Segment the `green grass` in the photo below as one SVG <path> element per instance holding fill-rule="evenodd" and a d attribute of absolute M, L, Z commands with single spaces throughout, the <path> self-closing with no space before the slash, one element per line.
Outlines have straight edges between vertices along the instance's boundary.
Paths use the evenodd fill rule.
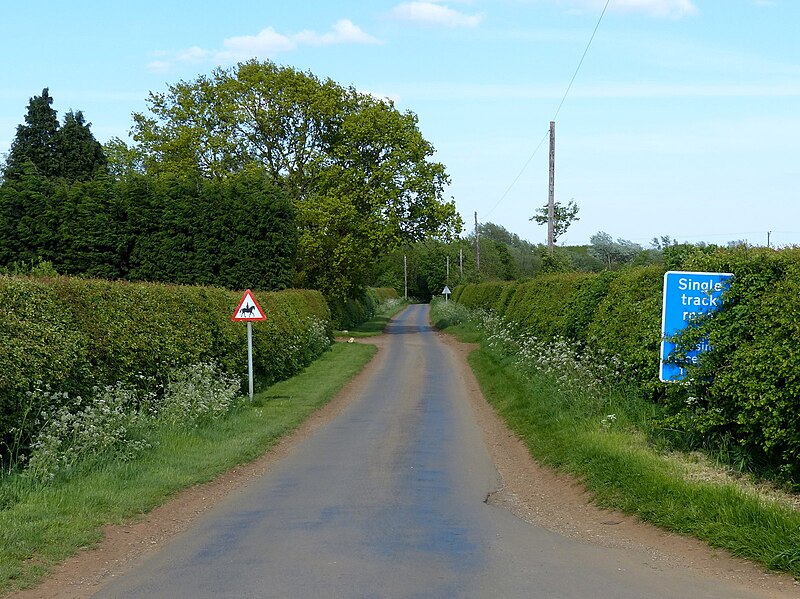
<path fill-rule="evenodd" d="M 233 467 L 257 458 L 331 399 L 375 355 L 375 347 L 363 344 L 334 344 L 333 348 L 296 377 L 276 384 L 256 395 L 252 404 L 246 401 L 228 417 L 193 431 L 159 431 L 153 441 L 154 448 L 131 462 L 97 460 L 85 464 L 68 479 L 58 479 L 46 485 L 36 484 L 18 475 L 4 476 L 0 483 L 0 594 L 32 586 L 50 571 L 53 566 L 76 552 L 101 540 L 103 525 L 129 521 L 163 503 L 182 489 L 211 480 Z"/>
<path fill-rule="evenodd" d="M 643 433 L 657 408 L 634 396 L 614 395 L 598 406 L 559 396 L 552 382 L 545 378 L 523 379 L 515 370 L 481 349 L 472 353 L 469 359 L 487 399 L 515 432 L 524 440 L 537 460 L 576 477 L 589 489 L 600 506 L 627 512 L 669 530 L 697 537 L 716 547 L 725 548 L 734 554 L 800 578 L 800 511 L 761 499 L 730 483 L 718 483 L 686 480 L 677 464 L 658 452 Z M 601 419 L 612 412 L 617 418 L 611 427 L 601 426 Z"/>
<path fill-rule="evenodd" d="M 352 329 L 339 331 L 335 331 L 336 337 L 347 337 L 362 338 L 380 335 L 393 317 L 407 307 L 408 303 L 403 301 L 391 308 L 380 312 L 369 320 Z"/>

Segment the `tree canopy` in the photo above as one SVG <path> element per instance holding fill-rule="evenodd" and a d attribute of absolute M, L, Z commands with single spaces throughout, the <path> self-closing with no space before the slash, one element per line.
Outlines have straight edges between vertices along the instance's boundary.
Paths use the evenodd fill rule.
<path fill-rule="evenodd" d="M 553 219 L 553 242 L 555 243 L 559 237 L 563 235 L 574 221 L 581 220 L 577 215 L 580 207 L 571 199 L 566 205 L 556 201 L 554 204 Z M 549 205 L 546 205 L 536 210 L 536 214 L 529 219 L 540 225 L 548 225 L 549 219 Z"/>
<path fill-rule="evenodd" d="M 134 114 L 133 135 L 148 173 L 195 172 L 207 178 L 221 178 L 254 166 L 265 170 L 287 191 L 295 206 L 298 229 L 298 284 L 323 290 L 329 296 L 346 297 L 368 282 L 369 262 L 402 244 L 430 237 L 446 239 L 460 232 L 462 222 L 453 202 L 442 199 L 448 177 L 442 164 L 431 160 L 435 148 L 421 136 L 414 113 L 398 111 L 391 101 L 379 99 L 304 72 L 266 62 L 252 60 L 192 81 L 170 85 L 166 93 L 151 93 L 148 99 L 149 114 Z"/>

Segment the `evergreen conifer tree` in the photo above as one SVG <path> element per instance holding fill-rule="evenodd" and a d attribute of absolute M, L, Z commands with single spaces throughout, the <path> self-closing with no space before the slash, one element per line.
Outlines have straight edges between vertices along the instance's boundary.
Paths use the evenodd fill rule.
<path fill-rule="evenodd" d="M 69 111 L 65 116 L 63 125 L 58 132 L 56 149 L 59 163 L 59 175 L 70 181 L 82 181 L 91 179 L 101 172 L 107 172 L 107 160 L 101 145 L 94 137 L 90 130 L 91 123 L 86 123 L 82 111 Z"/>
<path fill-rule="evenodd" d="M 20 177 L 23 172 L 23 166 L 28 160 L 32 163 L 40 174 L 47 177 L 57 176 L 60 170 L 58 156 L 58 137 L 59 125 L 56 112 L 51 106 L 53 101 L 48 88 L 44 88 L 41 95 L 31 98 L 25 118 L 25 123 L 18 126 L 16 136 L 12 143 L 4 172 L 4 178 L 8 180 Z"/>

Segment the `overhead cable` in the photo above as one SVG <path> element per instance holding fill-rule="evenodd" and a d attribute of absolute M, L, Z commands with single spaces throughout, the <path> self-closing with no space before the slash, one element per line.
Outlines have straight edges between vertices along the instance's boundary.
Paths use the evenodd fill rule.
<path fill-rule="evenodd" d="M 611 0 L 607 0 L 579 62 L 563 96 L 559 104 L 552 120 L 555 121 L 562 108 L 574 82 L 587 55 L 590 47 L 609 5 Z M 512 182 L 495 204 L 484 216 L 488 217 L 506 197 L 525 171 L 542 146 L 549 133 L 548 129 L 535 149 Z"/>

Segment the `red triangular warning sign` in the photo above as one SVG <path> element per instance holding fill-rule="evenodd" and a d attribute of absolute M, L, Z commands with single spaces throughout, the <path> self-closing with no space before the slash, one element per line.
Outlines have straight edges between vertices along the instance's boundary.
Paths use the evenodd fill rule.
<path fill-rule="evenodd" d="M 247 289 L 244 294 L 244 295 L 232 317 L 232 321 L 261 321 L 266 320 L 266 315 L 257 302 L 251 290 Z"/>

